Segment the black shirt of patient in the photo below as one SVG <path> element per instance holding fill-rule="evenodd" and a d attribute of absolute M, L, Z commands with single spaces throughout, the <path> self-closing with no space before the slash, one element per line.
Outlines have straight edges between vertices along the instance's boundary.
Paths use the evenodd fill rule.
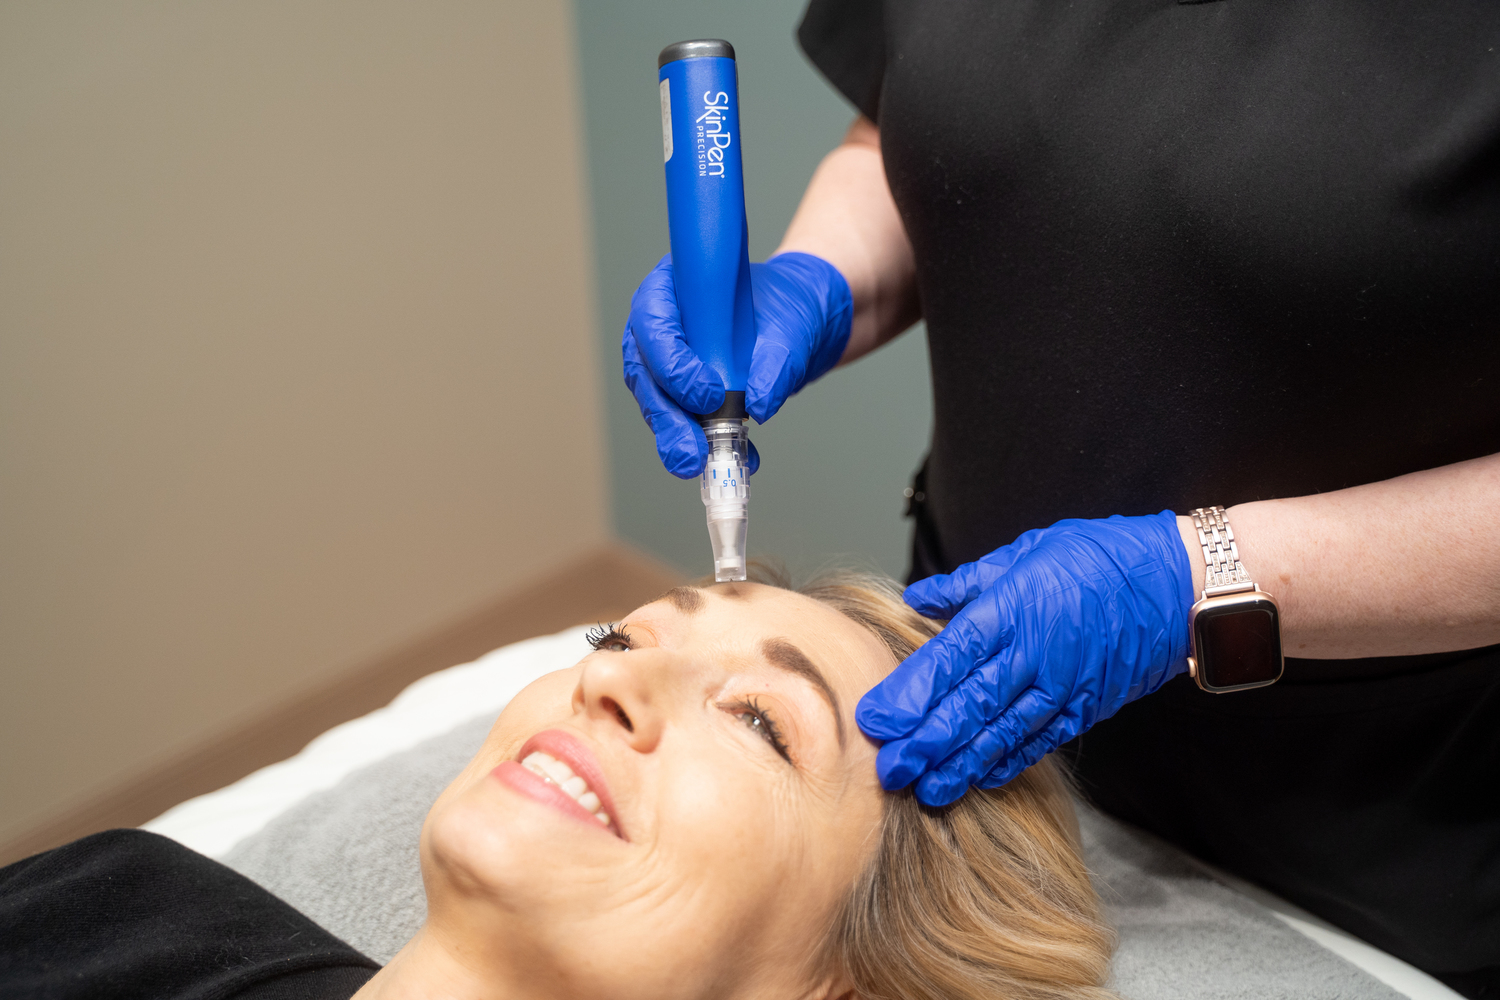
<path fill-rule="evenodd" d="M 797 34 L 805 52 L 836 88 L 879 126 L 888 182 L 915 252 L 933 376 L 934 438 L 915 487 L 913 578 L 946 571 L 1063 517 L 1092 518 L 1322 493 L 1500 452 L 1500 6 L 1486 0 L 1331 0 L 1273 3 L 1256 0 L 812 0 Z M 1432 656 L 1350 661 L 1288 660 L 1284 680 L 1269 689 L 1213 696 L 1182 676 L 1098 725 L 1065 749 L 1085 790 L 1100 807 L 1270 889 L 1473 995 L 1500 988 L 1500 648 Z"/>
<path fill-rule="evenodd" d="M 270 893 L 230 869 L 167 838 L 139 830 L 114 830 L 96 834 L 0 869 L 0 998 L 21 1000 L 349 1000 L 380 966 Z"/>

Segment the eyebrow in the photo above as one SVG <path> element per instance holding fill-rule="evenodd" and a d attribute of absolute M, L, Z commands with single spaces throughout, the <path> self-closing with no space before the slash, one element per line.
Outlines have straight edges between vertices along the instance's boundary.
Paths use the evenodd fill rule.
<path fill-rule="evenodd" d="M 813 685 L 824 698 L 832 712 L 836 723 L 838 741 L 841 749 L 845 747 L 846 739 L 844 723 L 837 696 L 820 670 L 797 646 L 782 638 L 766 639 L 762 645 L 762 651 L 769 662 L 781 669 L 803 678 Z"/>
<path fill-rule="evenodd" d="M 668 601 L 681 613 L 687 615 L 693 615 L 702 609 L 705 603 L 701 590 L 692 587 L 680 586 L 669 590 L 656 599 Z"/>

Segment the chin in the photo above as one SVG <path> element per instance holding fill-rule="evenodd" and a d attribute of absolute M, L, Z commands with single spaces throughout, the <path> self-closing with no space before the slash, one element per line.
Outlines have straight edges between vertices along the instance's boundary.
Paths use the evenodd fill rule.
<path fill-rule="evenodd" d="M 737 995 L 735 976 L 723 981 L 724 963 L 714 960 L 708 938 L 722 943 L 723 934 L 685 925 L 678 898 L 662 897 L 666 910 L 655 910 L 652 897 L 629 884 L 628 846 L 616 836 L 516 794 L 488 775 L 436 803 L 422 828 L 421 855 L 431 925 L 441 927 L 444 938 L 485 953 L 485 962 L 530 985 L 551 984 L 540 994 L 556 998 L 646 1000 Z"/>
<path fill-rule="evenodd" d="M 543 805 L 521 799 L 485 774 L 451 797 L 443 796 L 430 812 L 421 831 L 421 861 L 430 902 L 434 896 L 432 879 L 442 879 L 462 895 L 481 897 L 504 910 L 536 915 L 537 909 L 554 910 L 585 884 L 600 885 L 605 872 L 617 865 L 619 840 Z"/>
<path fill-rule="evenodd" d="M 610 889 L 619 868 L 591 855 L 588 836 L 567 836 L 567 828 L 548 816 L 510 808 L 499 796 L 465 794 L 430 814 L 422 834 L 422 866 L 428 901 L 428 927 L 440 929 L 441 938 L 468 954 L 475 964 L 496 970 L 496 984 L 523 983 L 530 994 L 562 1000 L 658 1000 L 714 994 L 682 990 L 693 978 L 691 969 L 676 967 L 666 939 L 639 920 L 624 919 Z"/>

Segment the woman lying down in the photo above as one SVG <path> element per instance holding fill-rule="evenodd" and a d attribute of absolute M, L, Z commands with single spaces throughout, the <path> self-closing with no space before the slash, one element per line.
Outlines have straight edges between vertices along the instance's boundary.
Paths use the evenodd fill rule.
<path fill-rule="evenodd" d="M 137 830 L 102 833 L 0 870 L 0 995 L 8 997 L 480 998 L 758 998 L 1102 998 L 1112 942 L 1079 852 L 1077 828 L 1065 781 L 1049 758 L 997 791 L 972 791 L 946 810 L 925 809 L 908 793 L 885 794 L 876 779 L 875 749 L 853 722 L 857 699 L 938 628 L 908 608 L 891 582 L 845 574 L 795 590 L 755 583 L 675 589 L 592 639 L 595 649 L 578 664 L 528 685 L 502 712 L 479 753 L 434 804 L 422 829 L 420 854 L 429 915 L 420 931 L 383 969 L 240 875 L 167 839 Z"/>

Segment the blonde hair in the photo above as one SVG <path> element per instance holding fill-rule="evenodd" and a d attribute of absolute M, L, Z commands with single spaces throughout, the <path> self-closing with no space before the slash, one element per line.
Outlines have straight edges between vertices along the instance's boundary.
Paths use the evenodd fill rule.
<path fill-rule="evenodd" d="M 1115 996 L 1104 988 L 1114 941 L 1081 856 L 1079 832 L 1066 771 L 1049 756 L 998 790 L 972 789 L 956 803 L 938 810 L 920 805 L 909 789 L 888 794 L 876 853 L 844 902 L 824 950 L 824 958 L 843 970 L 863 1000 L 1091 1000 Z M 790 587 L 783 572 L 761 563 L 751 573 L 752 580 L 791 590 L 825 604 L 876 634 L 900 661 L 937 633 L 942 624 L 920 616 L 902 601 L 900 587 L 884 576 L 846 571 L 826 573 L 801 586 Z"/>

